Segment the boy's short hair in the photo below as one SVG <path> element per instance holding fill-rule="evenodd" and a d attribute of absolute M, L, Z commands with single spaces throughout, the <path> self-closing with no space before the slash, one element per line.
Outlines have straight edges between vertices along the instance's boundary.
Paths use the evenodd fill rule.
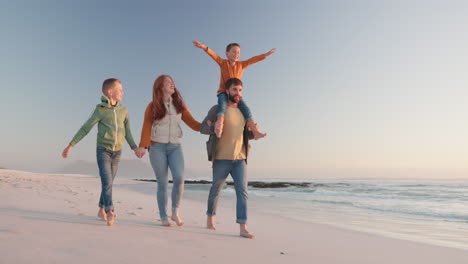
<path fill-rule="evenodd" d="M 240 49 L 240 45 L 237 43 L 231 43 L 229 44 L 228 44 L 226 48 L 226 52 L 229 52 L 232 47 L 235 46 L 239 47 Z"/>
<path fill-rule="evenodd" d="M 225 84 L 225 88 L 226 92 L 232 85 L 239 85 L 243 86 L 243 84 L 241 80 L 237 78 L 231 78 L 227 80 Z"/>
<path fill-rule="evenodd" d="M 107 79 L 103 82 L 102 89 L 103 94 L 106 95 L 108 94 L 108 91 L 114 87 L 114 83 L 121 83 L 121 81 L 115 78 L 110 78 L 108 79 Z"/>

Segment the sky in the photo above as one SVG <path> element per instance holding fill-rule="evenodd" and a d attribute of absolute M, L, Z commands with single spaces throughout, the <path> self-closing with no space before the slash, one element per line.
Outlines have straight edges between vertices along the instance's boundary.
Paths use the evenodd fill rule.
<path fill-rule="evenodd" d="M 253 142 L 248 166 L 257 169 L 415 169 L 468 169 L 468 124 L 467 120 L 468 76 L 465 72 L 468 67 L 467 1 L 408 0 L 404 1 L 362 0 L 218 1 L 214 0 L 186 1 L 0 1 L 0 118 L 2 125 L 0 140 L 0 167 L 47 172 L 51 172 L 77 160 L 94 161 L 97 128 L 93 129 L 71 152 L 68 159 L 61 158 L 60 154 L 100 101 L 102 81 L 113 76 L 122 81 L 125 94 L 121 103 L 129 109 L 131 128 L 135 141 L 139 143 L 144 111 L 151 98 L 153 81 L 161 74 L 171 75 L 194 117 L 200 122 L 214 103 L 219 82 L 219 67 L 207 54 L 192 45 L 192 40 L 200 40 L 223 58 L 226 45 L 234 41 L 241 45 L 241 61 L 276 48 L 276 52 L 265 60 L 248 67 L 243 75 L 244 89 L 243 95 L 261 129 L 269 134 L 265 139 Z M 187 168 L 210 168 L 205 149 L 206 137 L 184 126 L 183 149 Z M 137 159 L 127 144 L 123 151 L 123 159 Z"/>

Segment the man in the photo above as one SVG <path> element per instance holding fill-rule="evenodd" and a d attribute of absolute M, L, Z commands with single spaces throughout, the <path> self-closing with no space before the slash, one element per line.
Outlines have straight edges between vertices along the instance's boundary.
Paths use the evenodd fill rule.
<path fill-rule="evenodd" d="M 237 199 L 236 212 L 236 222 L 240 224 L 240 236 L 252 239 L 256 237 L 247 230 L 247 200 L 248 196 L 247 189 L 248 182 L 246 172 L 246 166 L 249 147 L 248 140 L 253 138 L 253 134 L 246 128 L 246 121 L 238 106 L 242 96 L 242 80 L 235 78 L 227 79 L 225 86 L 228 97 L 228 105 L 225 116 L 223 133 L 220 138 L 216 138 L 214 127 L 217 117 L 217 105 L 213 106 L 203 121 L 200 130 L 201 133 L 210 135 L 207 145 L 208 155 L 208 159 L 213 162 L 212 166 L 213 174 L 213 182 L 210 190 L 208 199 L 207 224 L 208 229 L 215 229 L 214 221 L 219 195 L 222 188 L 228 175 L 231 174 L 234 181 L 234 185 Z"/>

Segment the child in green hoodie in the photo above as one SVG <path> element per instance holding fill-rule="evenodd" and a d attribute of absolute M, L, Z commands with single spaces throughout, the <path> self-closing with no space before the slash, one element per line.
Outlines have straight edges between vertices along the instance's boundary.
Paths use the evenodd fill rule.
<path fill-rule="evenodd" d="M 98 217 L 103 220 L 107 221 L 107 225 L 112 225 L 116 217 L 114 210 L 112 199 L 112 186 L 117 170 L 120 159 L 124 139 L 126 140 L 137 157 L 143 157 L 135 143 L 131 133 L 127 108 L 118 103 L 122 100 L 123 92 L 121 81 L 117 79 L 112 78 L 104 81 L 102 88 L 103 95 L 101 98 L 101 103 L 97 105 L 91 117 L 86 121 L 63 151 L 62 156 L 66 159 L 69 152 L 81 139 L 85 137 L 96 123 L 98 123 L 97 146 L 97 160 L 102 186 L 102 190 L 99 203 Z"/>

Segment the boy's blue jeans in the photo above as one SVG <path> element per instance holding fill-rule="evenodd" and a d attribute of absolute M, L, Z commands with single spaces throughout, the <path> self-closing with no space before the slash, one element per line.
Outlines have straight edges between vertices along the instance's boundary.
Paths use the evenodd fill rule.
<path fill-rule="evenodd" d="M 218 109 L 217 116 L 224 116 L 225 113 L 227 108 L 228 102 L 228 96 L 226 92 L 223 92 L 218 94 Z M 241 100 L 238 104 L 239 109 L 242 113 L 247 122 L 253 119 L 252 116 L 251 112 L 249 108 L 243 99 L 241 99 Z"/>
<path fill-rule="evenodd" d="M 176 211 L 179 207 L 180 202 L 184 189 L 184 158 L 181 145 L 169 143 L 155 143 L 149 147 L 149 152 L 150 162 L 153 168 L 157 181 L 157 201 L 161 220 L 167 220 L 168 218 L 166 210 L 167 204 L 168 173 L 168 169 L 170 168 L 173 180 L 173 184 L 171 196 L 172 200 L 172 212 Z"/>
<path fill-rule="evenodd" d="M 121 155 L 121 150 L 117 151 L 111 151 L 106 149 L 102 147 L 97 147 L 96 153 L 99 170 L 99 174 L 101 179 L 102 189 L 100 198 L 99 203 L 99 208 L 104 208 L 106 212 L 114 209 L 112 199 L 112 187 L 113 181 L 116 175 L 117 170 Z"/>
<path fill-rule="evenodd" d="M 246 171 L 246 164 L 245 160 L 214 160 L 212 165 L 213 175 L 213 181 L 208 198 L 208 205 L 207 216 L 213 216 L 216 214 L 217 204 L 220 192 L 222 189 L 228 175 L 231 174 L 233 179 L 237 202 L 236 203 L 236 222 L 240 224 L 247 224 L 247 202 L 248 196 L 247 185 L 248 181 Z"/>

